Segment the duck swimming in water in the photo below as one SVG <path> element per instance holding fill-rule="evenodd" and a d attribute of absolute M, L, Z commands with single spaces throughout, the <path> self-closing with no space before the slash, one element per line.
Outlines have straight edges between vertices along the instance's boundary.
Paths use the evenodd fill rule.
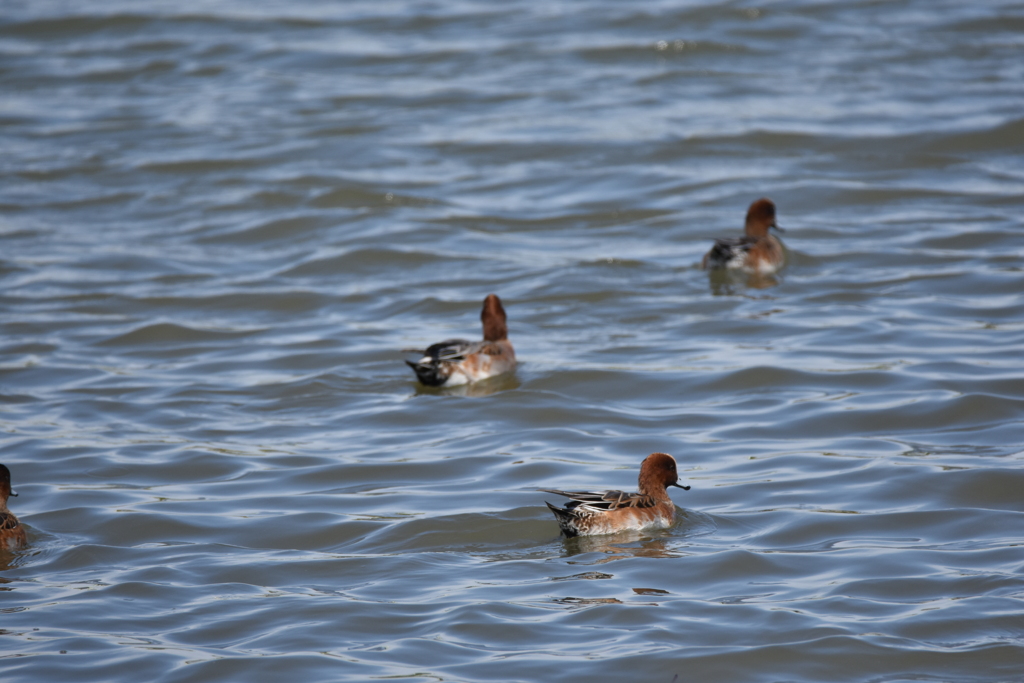
<path fill-rule="evenodd" d="M 773 228 L 780 232 L 783 230 L 777 225 L 775 204 L 766 197 L 751 203 L 746 216 L 744 237 L 718 239 L 708 253 L 703 257 L 702 268 L 718 268 L 741 269 L 755 274 L 769 275 L 783 267 L 785 260 L 785 254 L 780 240 L 768 231 Z"/>
<path fill-rule="evenodd" d="M 671 455 L 664 453 L 652 453 L 642 462 L 638 479 L 638 492 L 631 493 L 615 490 L 600 492 L 548 490 L 543 491 L 571 498 L 563 509 L 546 502 L 554 514 L 563 533 L 568 537 L 596 535 L 648 528 L 666 528 L 674 524 L 676 508 L 667 491 L 667 486 L 675 486 L 688 491 L 691 487 L 678 484 L 677 463 Z"/>
<path fill-rule="evenodd" d="M 461 339 L 450 339 L 432 345 L 426 349 L 411 351 L 423 355 L 418 361 L 405 361 L 415 372 L 420 382 L 427 386 L 448 387 L 474 382 L 513 371 L 516 366 L 515 352 L 507 336 L 506 314 L 501 301 L 497 295 L 491 294 L 484 299 L 481 317 L 483 328 L 483 341 L 473 342 Z"/>
<path fill-rule="evenodd" d="M 7 502 L 9 497 L 19 495 L 11 489 L 11 477 L 10 470 L 4 465 L 0 464 L 0 548 L 11 550 L 19 549 L 28 544 L 25 530 L 16 516 L 7 509 Z"/>

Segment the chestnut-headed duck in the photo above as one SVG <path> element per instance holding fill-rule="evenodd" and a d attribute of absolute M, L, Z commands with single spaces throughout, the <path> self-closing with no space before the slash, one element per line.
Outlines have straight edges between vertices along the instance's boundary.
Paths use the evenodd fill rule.
<path fill-rule="evenodd" d="M 673 457 L 665 453 L 652 453 L 642 462 L 638 480 L 638 492 L 630 493 L 614 490 L 601 492 L 542 490 L 546 492 L 568 497 L 572 500 L 563 508 L 546 503 L 554 514 L 562 531 L 567 537 L 584 536 L 613 533 L 625 530 L 636 530 L 650 527 L 665 528 L 673 525 L 676 508 L 667 491 L 667 486 L 675 486 L 688 491 L 691 487 L 678 484 L 677 464 Z"/>
<path fill-rule="evenodd" d="M 28 544 L 25 530 L 17 518 L 7 507 L 7 501 L 9 497 L 19 495 L 11 489 L 11 477 L 9 469 L 4 465 L 0 464 L 0 548 L 11 550 L 19 549 Z"/>
<path fill-rule="evenodd" d="M 424 385 L 449 387 L 474 382 L 513 371 L 517 365 L 513 347 L 507 336 L 506 313 L 498 296 L 491 294 L 484 299 L 481 315 L 484 341 L 473 342 L 460 339 L 449 339 L 433 345 L 424 350 L 413 350 L 409 352 L 423 354 L 418 361 L 405 361 L 415 372 L 418 378 Z"/>
<path fill-rule="evenodd" d="M 766 197 L 753 202 L 746 213 L 745 234 L 742 238 L 729 238 L 717 239 L 709 252 L 703 257 L 702 268 L 719 268 L 742 269 L 752 273 L 769 274 L 776 272 L 784 265 L 785 255 L 781 242 L 768 231 L 773 228 L 781 232 L 782 228 L 777 225 L 775 204 Z"/>

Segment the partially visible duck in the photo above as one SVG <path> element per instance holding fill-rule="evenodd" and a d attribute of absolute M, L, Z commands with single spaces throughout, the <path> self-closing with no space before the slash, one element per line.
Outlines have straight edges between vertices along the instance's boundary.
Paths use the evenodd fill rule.
<path fill-rule="evenodd" d="M 675 486 L 688 491 L 691 487 L 678 484 L 677 463 L 671 455 L 664 453 L 652 453 L 642 462 L 638 482 L 639 492 L 627 493 L 615 490 L 601 492 L 542 490 L 572 499 L 562 508 L 546 503 L 554 514 L 563 533 L 568 537 L 596 535 L 651 527 L 666 528 L 674 523 L 676 508 L 667 491 L 667 486 Z"/>
<path fill-rule="evenodd" d="M 15 515 L 7 509 L 7 498 L 19 495 L 11 489 L 11 475 L 9 469 L 4 465 L 0 464 L 0 548 L 15 550 L 28 544 L 25 530 Z"/>
<path fill-rule="evenodd" d="M 516 360 L 513 347 L 507 336 L 506 313 L 498 296 L 491 294 L 484 299 L 481 315 L 484 341 L 473 342 L 460 339 L 449 339 L 433 345 L 424 350 L 411 351 L 423 355 L 417 362 L 405 361 L 415 372 L 420 382 L 429 386 L 456 386 L 511 372 L 516 368 Z"/>
<path fill-rule="evenodd" d="M 702 268 L 733 268 L 766 275 L 776 272 L 784 265 L 785 255 L 781 242 L 768 231 L 772 228 L 782 232 L 776 221 L 776 208 L 774 203 L 766 197 L 753 202 L 746 213 L 745 234 L 742 238 L 726 238 L 716 240 L 714 246 L 702 259 Z"/>

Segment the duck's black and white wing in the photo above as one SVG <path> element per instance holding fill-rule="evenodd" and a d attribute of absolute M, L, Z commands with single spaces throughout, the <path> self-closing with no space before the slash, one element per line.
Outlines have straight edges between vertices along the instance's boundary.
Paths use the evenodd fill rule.
<path fill-rule="evenodd" d="M 626 507 L 652 507 L 655 503 L 651 497 L 637 493 L 630 493 L 614 490 L 600 492 L 578 491 L 566 491 L 542 489 L 542 491 L 567 497 L 571 499 L 566 505 L 566 509 L 576 509 L 581 507 L 598 512 L 606 512 Z"/>
<path fill-rule="evenodd" d="M 711 249 L 704 258 L 703 267 L 736 267 L 744 261 L 747 253 L 757 240 L 747 236 L 737 238 L 729 238 L 717 239 Z"/>
<path fill-rule="evenodd" d="M 429 386 L 440 386 L 446 383 L 456 365 L 473 353 L 478 353 L 487 342 L 473 342 L 461 339 L 450 339 L 432 345 L 424 351 L 411 351 L 423 355 L 416 361 L 405 361 L 415 372 L 422 383 Z"/>

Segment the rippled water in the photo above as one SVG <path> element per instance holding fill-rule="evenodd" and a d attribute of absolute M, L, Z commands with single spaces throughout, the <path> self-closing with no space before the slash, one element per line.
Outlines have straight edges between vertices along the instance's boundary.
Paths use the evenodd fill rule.
<path fill-rule="evenodd" d="M 1024 674 L 1024 368 L 1024 58 L 1024 6 L 1011 2 L 547 3 L 539 0 L 310 2 L 6 2 L 0 23 L 0 426 L 31 547 L 0 559 L 0 671 L 5 681 L 267 680 L 578 681 L 1018 681 Z M 683 517 L 673 529 L 632 536 L 563 540 L 538 488 L 632 488 L 643 456 L 660 449 L 675 454 L 689 492 L 673 491 Z M 448 393 L 418 387 L 400 349 L 479 332 L 479 303 L 489 291 L 502 295 L 521 366 L 515 376 Z M 791 263 L 776 283 L 709 276 L 696 266 L 714 237 L 739 234 L 746 206 L 761 195 L 775 199 Z"/>

